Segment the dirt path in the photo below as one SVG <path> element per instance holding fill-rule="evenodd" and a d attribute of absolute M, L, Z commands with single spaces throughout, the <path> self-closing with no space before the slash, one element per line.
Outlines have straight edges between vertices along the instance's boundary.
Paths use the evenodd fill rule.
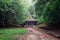
<path fill-rule="evenodd" d="M 21 36 L 16 39 L 18 40 L 60 40 L 58 39 L 53 37 L 44 32 L 42 29 L 32 28 L 25 28 L 27 29 L 29 33 L 26 35 Z"/>

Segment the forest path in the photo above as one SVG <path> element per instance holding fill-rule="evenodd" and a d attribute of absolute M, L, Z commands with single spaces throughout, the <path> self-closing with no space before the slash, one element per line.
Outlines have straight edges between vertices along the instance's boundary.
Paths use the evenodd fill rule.
<path fill-rule="evenodd" d="M 56 38 L 55 38 L 52 36 L 51 36 L 44 32 L 45 31 L 41 29 L 28 27 L 29 28 L 25 28 L 28 30 L 28 34 L 20 36 L 15 40 L 60 40 Z"/>

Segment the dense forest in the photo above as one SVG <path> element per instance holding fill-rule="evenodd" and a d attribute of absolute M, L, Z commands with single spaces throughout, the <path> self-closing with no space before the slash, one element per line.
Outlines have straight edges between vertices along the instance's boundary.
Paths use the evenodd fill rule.
<path fill-rule="evenodd" d="M 26 13 L 28 12 L 28 8 L 27 10 L 28 6 L 26 2 L 25 1 L 25 0 L 0 0 L 0 26 L 3 26 L 15 24 L 22 24 L 25 20 L 27 17 Z"/>
<path fill-rule="evenodd" d="M 52 23 L 56 23 L 60 22 L 60 0 L 38 0 L 36 4 L 35 5 L 36 16 L 36 20 L 37 19 L 39 23 L 47 23 L 45 24 Z"/>
<path fill-rule="evenodd" d="M 34 17 L 38 21 L 38 23 L 45 23 L 45 24 L 49 24 L 49 23 L 57 23 L 60 22 L 60 0 L 29 0 L 29 1 L 28 0 L 0 0 L 0 26 L 13 25 L 13 24 L 23 24 L 29 15 L 28 13 L 30 12 L 31 13 L 31 15 L 35 15 L 35 17 Z M 31 1 L 29 2 L 29 1 Z M 32 1 L 32 2 L 31 2 Z"/>

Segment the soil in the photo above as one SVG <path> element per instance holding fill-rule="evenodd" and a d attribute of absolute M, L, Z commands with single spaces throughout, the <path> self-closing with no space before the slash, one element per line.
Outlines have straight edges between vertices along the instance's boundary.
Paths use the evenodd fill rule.
<path fill-rule="evenodd" d="M 60 39 L 54 37 L 46 33 L 44 30 L 37 28 L 27 27 L 29 28 L 25 28 L 28 30 L 28 33 L 24 35 L 19 36 L 19 35 L 15 37 L 15 40 L 60 40 Z"/>

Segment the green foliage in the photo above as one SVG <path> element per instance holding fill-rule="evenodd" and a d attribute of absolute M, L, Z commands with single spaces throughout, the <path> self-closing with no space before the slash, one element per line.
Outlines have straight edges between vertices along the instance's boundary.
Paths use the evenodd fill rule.
<path fill-rule="evenodd" d="M 37 19 L 37 20 L 42 23 L 49 23 L 56 22 L 60 22 L 60 0 L 38 0 L 36 4 L 35 5 L 36 10 L 35 8 Z"/>
<path fill-rule="evenodd" d="M 25 29 L 16 28 L 14 29 L 0 29 L 0 40 L 14 40 L 14 37 L 17 35 L 22 35 L 27 33 L 28 31 Z"/>
<path fill-rule="evenodd" d="M 27 16 L 26 15 L 26 14 L 28 10 L 28 7 L 26 2 L 25 4 L 25 0 L 0 0 L 0 25 L 4 25 L 4 26 L 8 24 L 22 24 L 25 20 Z"/>

